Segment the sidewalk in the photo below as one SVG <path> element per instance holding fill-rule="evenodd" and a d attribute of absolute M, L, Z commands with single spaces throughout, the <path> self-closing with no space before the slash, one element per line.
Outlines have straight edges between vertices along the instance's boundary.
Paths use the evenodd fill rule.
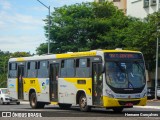
<path fill-rule="evenodd" d="M 147 108 L 156 109 L 160 109 L 160 100 L 155 101 L 153 100 L 149 100 L 148 99 L 147 104 L 146 106 L 133 106 L 136 108 Z"/>
<path fill-rule="evenodd" d="M 29 104 L 29 101 L 20 101 L 20 104 Z"/>

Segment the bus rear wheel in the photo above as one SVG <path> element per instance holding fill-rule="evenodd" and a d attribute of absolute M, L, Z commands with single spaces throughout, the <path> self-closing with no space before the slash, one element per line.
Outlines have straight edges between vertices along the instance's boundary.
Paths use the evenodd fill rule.
<path fill-rule="evenodd" d="M 45 104 L 46 103 L 41 102 L 37 102 L 37 100 L 36 93 L 34 91 L 32 94 L 31 92 L 30 99 L 30 105 L 33 109 L 44 108 Z"/>
<path fill-rule="evenodd" d="M 69 108 L 73 105 L 71 104 L 64 104 L 60 103 L 58 104 L 61 109 L 71 109 Z"/>
<path fill-rule="evenodd" d="M 79 103 L 80 109 L 82 112 L 86 112 L 91 110 L 91 107 L 87 105 L 87 98 L 85 94 L 83 94 L 80 96 Z"/>

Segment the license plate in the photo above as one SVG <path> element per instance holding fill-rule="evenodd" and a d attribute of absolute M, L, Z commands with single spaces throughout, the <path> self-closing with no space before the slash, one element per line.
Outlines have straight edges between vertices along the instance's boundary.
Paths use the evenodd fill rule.
<path fill-rule="evenodd" d="M 126 103 L 125 106 L 133 106 L 133 103 Z"/>

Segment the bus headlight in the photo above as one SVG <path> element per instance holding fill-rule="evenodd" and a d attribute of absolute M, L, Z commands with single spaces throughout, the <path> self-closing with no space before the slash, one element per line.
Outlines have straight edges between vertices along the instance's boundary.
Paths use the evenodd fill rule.
<path fill-rule="evenodd" d="M 114 96 L 111 92 L 111 91 L 106 90 L 106 93 L 108 97 L 114 98 Z"/>

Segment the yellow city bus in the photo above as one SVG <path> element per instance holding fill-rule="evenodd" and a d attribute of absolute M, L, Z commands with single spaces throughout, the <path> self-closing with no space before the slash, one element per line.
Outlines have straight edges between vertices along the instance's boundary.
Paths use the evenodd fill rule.
<path fill-rule="evenodd" d="M 11 97 L 21 100 L 26 100 L 30 102 L 30 106 L 35 109 L 38 108 L 44 108 L 45 105 L 53 103 L 59 105 L 59 107 L 65 109 L 69 109 L 73 105 L 79 105 L 81 111 L 89 111 L 93 107 L 104 107 L 107 109 L 112 109 L 116 112 L 121 112 L 125 108 L 129 108 L 135 105 L 142 106 L 146 105 L 147 97 L 147 81 L 145 65 L 144 60 L 142 53 L 138 51 L 120 50 L 114 49 L 116 50 L 95 50 L 84 52 L 71 52 L 62 54 L 58 54 L 27 57 L 15 58 L 10 58 L 8 65 L 8 87 Z"/>

